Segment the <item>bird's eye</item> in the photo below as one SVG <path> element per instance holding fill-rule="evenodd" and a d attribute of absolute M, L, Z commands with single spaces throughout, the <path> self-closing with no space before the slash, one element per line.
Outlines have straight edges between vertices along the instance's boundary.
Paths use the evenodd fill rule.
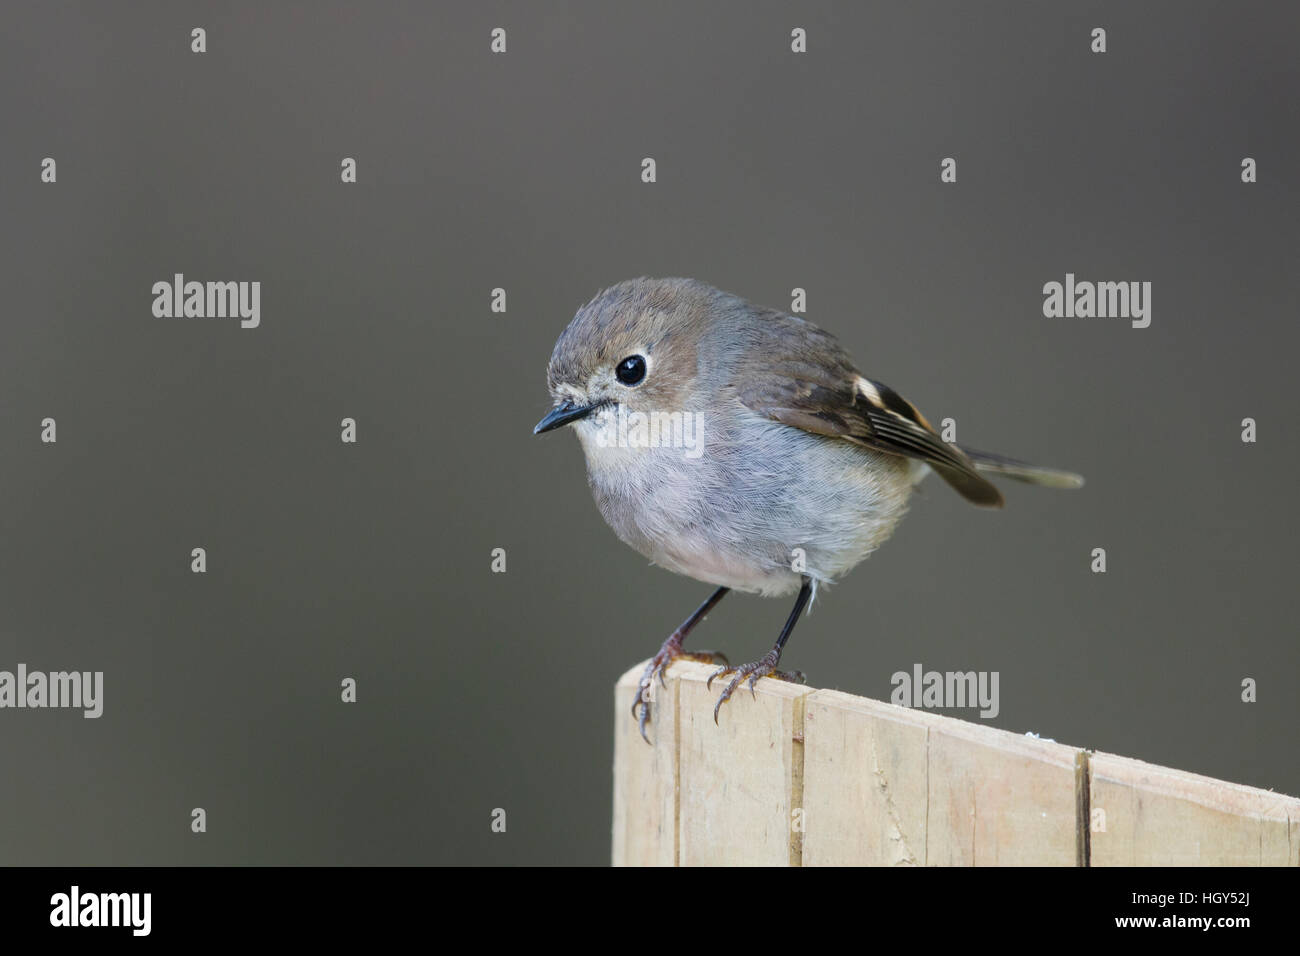
<path fill-rule="evenodd" d="M 615 367 L 615 375 L 619 382 L 629 387 L 637 385 L 644 379 L 646 372 L 646 361 L 641 355 L 633 355 L 625 358 Z"/>

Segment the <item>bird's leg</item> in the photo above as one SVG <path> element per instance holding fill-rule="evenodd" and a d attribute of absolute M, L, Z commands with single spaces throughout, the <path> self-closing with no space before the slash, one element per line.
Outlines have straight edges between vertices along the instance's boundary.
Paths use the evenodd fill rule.
<path fill-rule="evenodd" d="M 728 587 L 720 587 L 679 626 L 668 638 L 643 672 L 632 707 L 632 715 L 637 718 L 641 736 L 649 743 L 645 730 L 650 714 L 649 691 L 657 675 L 661 685 L 666 687 L 663 672 L 673 660 L 684 658 L 709 663 L 727 663 L 725 656 L 713 651 L 686 652 L 682 649 L 683 641 L 697 624 L 701 622 L 728 591 Z"/>
<path fill-rule="evenodd" d="M 805 683 L 805 676 L 800 672 L 786 673 L 776 669 L 782 650 L 810 597 L 812 589 L 812 580 L 805 575 L 793 608 L 772 650 L 759 661 L 736 667 L 722 666 L 709 677 L 706 687 L 711 686 L 713 679 L 734 671 L 736 675 L 729 683 L 716 703 L 714 715 L 716 725 L 721 705 L 728 701 L 742 680 L 749 676 L 750 693 L 756 697 L 755 686 L 760 677 L 768 676 L 797 683 Z"/>

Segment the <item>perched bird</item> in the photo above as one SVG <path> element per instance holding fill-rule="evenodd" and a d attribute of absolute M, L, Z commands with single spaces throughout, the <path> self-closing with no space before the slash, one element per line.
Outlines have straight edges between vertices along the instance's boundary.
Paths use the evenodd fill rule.
<path fill-rule="evenodd" d="M 802 675 L 777 671 L 783 648 L 815 589 L 844 575 L 886 540 L 905 512 L 913 486 L 931 470 L 976 506 L 1000 507 L 1004 499 L 985 473 L 1060 488 L 1080 487 L 1080 476 L 946 443 L 915 407 L 886 385 L 862 375 L 834 337 L 802 318 L 757 306 L 694 279 L 639 279 L 609 287 L 580 309 L 556 342 L 546 376 L 554 407 L 534 428 L 535 435 L 573 424 L 586 458 L 590 488 L 604 518 L 621 540 L 662 567 L 716 586 L 711 596 L 668 637 L 643 674 L 633 711 L 643 737 L 650 714 L 649 688 L 675 658 L 721 663 L 710 679 L 734 673 L 715 705 L 714 716 L 746 677 L 751 691 L 761 676 L 802 681 Z M 715 652 L 687 652 L 682 641 L 731 589 L 771 596 L 798 594 L 772 651 L 760 660 L 735 668 Z"/>

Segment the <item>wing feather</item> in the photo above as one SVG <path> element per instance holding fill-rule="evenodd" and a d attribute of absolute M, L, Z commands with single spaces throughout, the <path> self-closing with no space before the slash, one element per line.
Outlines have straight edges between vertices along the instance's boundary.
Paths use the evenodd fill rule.
<path fill-rule="evenodd" d="M 914 406 L 889 387 L 860 375 L 832 336 L 801 320 L 781 315 L 784 320 L 801 324 L 800 335 L 789 337 L 808 345 L 795 355 L 774 359 L 791 340 L 774 341 L 769 348 L 758 349 L 759 355 L 748 368 L 741 364 L 735 387 L 740 401 L 752 410 L 787 425 L 815 433 L 850 441 L 878 451 L 924 461 L 969 501 L 986 507 L 1000 507 L 1004 502 L 998 489 L 976 471 L 975 465 L 957 446 L 944 442 Z"/>

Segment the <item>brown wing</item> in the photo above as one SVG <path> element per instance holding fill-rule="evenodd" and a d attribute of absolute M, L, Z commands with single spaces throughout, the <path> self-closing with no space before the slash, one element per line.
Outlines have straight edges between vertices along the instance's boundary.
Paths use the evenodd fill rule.
<path fill-rule="evenodd" d="M 976 471 L 974 465 L 959 448 L 942 440 L 918 410 L 889 387 L 859 375 L 833 337 L 808 323 L 801 323 L 800 335 L 788 337 L 745 365 L 736 383 L 738 397 L 746 406 L 777 421 L 806 431 L 844 439 L 882 452 L 923 460 L 969 501 L 985 507 L 1001 507 L 1004 501 L 998 489 Z M 791 339 L 803 345 L 795 355 L 788 354 Z M 788 357 L 773 359 L 784 351 Z"/>

